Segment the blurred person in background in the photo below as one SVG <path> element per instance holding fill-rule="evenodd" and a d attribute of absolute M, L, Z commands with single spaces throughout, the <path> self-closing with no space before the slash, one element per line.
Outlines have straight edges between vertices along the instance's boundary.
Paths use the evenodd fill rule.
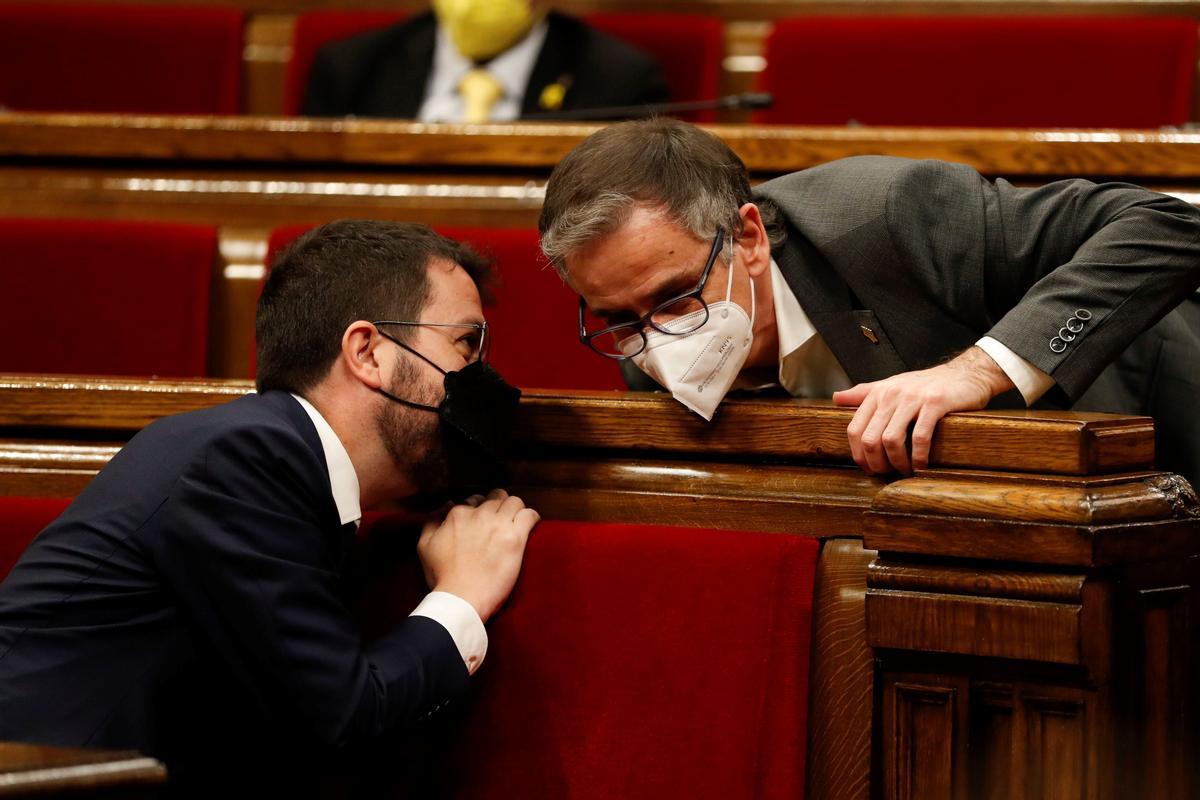
<path fill-rule="evenodd" d="M 414 119 L 424 122 L 467 122 L 511 121 L 533 115 L 548 119 L 558 112 L 661 103 L 669 100 L 667 84 L 655 59 L 631 45 L 598 31 L 578 19 L 548 10 L 546 0 L 434 0 L 431 11 L 391 26 L 330 43 L 318 52 L 309 77 L 302 113 L 311 117 L 354 116 Z"/>

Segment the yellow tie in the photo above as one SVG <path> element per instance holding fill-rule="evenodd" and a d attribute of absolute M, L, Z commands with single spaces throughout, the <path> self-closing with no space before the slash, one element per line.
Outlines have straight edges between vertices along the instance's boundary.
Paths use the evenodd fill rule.
<path fill-rule="evenodd" d="M 466 74 L 458 84 L 458 91 L 465 101 L 465 123 L 483 123 L 489 121 L 492 107 L 504 94 L 502 85 L 485 69 L 477 68 Z"/>

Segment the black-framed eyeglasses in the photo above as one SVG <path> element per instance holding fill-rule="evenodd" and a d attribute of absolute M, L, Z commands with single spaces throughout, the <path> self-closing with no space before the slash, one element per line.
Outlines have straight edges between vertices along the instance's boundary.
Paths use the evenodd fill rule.
<path fill-rule="evenodd" d="M 581 342 L 600 355 L 611 359 L 625 360 L 640 354 L 647 346 L 645 328 L 649 326 L 655 330 L 668 335 L 685 335 L 696 331 L 709 320 L 709 308 L 701 295 L 725 240 L 725 230 L 717 228 L 707 260 L 696 286 L 689 291 L 665 301 L 637 320 L 589 331 L 586 304 L 582 297 L 579 302 L 579 337 Z"/>
<path fill-rule="evenodd" d="M 488 323 L 447 323 L 389 320 L 378 320 L 371 323 L 376 326 L 385 325 L 395 325 L 417 327 L 430 327 L 446 329 L 454 329 L 461 333 L 453 333 L 453 344 L 469 364 L 477 360 L 486 363 L 488 350 L 490 342 L 488 335 Z"/>

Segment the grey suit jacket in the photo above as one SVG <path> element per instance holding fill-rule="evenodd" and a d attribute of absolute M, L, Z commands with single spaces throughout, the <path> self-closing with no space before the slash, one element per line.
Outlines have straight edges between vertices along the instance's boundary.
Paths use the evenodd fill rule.
<path fill-rule="evenodd" d="M 835 161 L 762 184 L 755 194 L 779 207 L 787 227 L 787 241 L 772 253 L 794 294 L 853 381 L 864 382 L 937 364 L 989 335 L 1050 375 L 1056 381 L 1043 403 L 1077 409 L 1149 415 L 1155 417 L 1158 464 L 1200 485 L 1200 426 L 1194 421 L 1200 382 L 1200 211 L 1182 201 L 1127 184 L 1066 180 L 1035 188 L 1018 188 L 1001 179 L 991 183 L 966 165 L 869 156 Z M 1016 391 L 997 399 L 997 405 L 1022 404 Z"/>

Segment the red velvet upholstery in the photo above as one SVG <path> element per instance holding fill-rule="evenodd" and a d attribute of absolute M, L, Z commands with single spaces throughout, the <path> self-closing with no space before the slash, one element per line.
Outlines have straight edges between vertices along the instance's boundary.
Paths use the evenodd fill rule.
<path fill-rule="evenodd" d="M 491 334 L 490 360 L 511 383 L 526 388 L 625 389 L 617 362 L 596 356 L 578 342 L 577 296 L 569 290 L 540 254 L 536 232 L 530 229 L 471 228 L 437 227 L 439 233 L 470 244 L 495 260 L 498 282 L 493 288 L 495 304 L 486 309 Z M 311 226 L 289 226 L 272 231 L 268 251 L 268 263 L 281 248 Z"/>
<path fill-rule="evenodd" d="M 62 513 L 69 503 L 69 499 L 0 496 L 0 582 L 8 574 L 20 555 L 38 533 Z"/>
<path fill-rule="evenodd" d="M 394 24 L 408 15 L 402 12 L 369 10 L 329 10 L 305 12 L 297 15 L 292 40 L 292 53 L 286 69 L 284 84 L 284 114 L 295 115 L 301 112 L 309 74 L 317 52 L 325 44 L 376 28 L 380 28 Z"/>
<path fill-rule="evenodd" d="M 452 744 L 444 773 L 454 798 L 575 798 L 803 798 L 813 584 L 818 545 L 813 539 L 786 535 L 662 527 L 544 521 L 531 537 L 522 574 L 506 609 L 490 624 L 489 655 L 475 679 L 477 692 Z M 378 633 L 412 608 L 424 587 L 411 558 L 361 599 L 367 628 Z M 385 520 L 363 524 L 369 535 L 395 535 Z"/>
<path fill-rule="evenodd" d="M 721 62 L 724 50 L 724 28 L 720 19 L 698 15 L 629 13 L 625 14 L 593 14 L 585 16 L 586 21 L 598 29 L 630 43 L 653 56 L 658 62 L 670 88 L 672 101 L 691 101 L 717 98 L 720 90 Z M 699 122 L 715 121 L 715 111 L 679 115 L 683 118 Z"/>
<path fill-rule="evenodd" d="M 167 114 L 238 114 L 242 55 L 242 12 L 232 8 L 137 5 L 67 4 L 28 2 L 0 4 L 0 106 L 33 111 L 124 112 Z"/>
<path fill-rule="evenodd" d="M 0 371 L 192 377 L 206 374 L 209 298 L 217 234 L 212 227 L 158 223 L 91 221 L 0 219 L 0 262 L 3 266 L 3 289 L 0 293 Z"/>
<path fill-rule="evenodd" d="M 799 124 L 940 125 L 1019 127 L 1151 127 L 1188 121 L 1196 60 L 1197 21 L 1188 19 L 1121 16 L 1106 18 L 1062 17 L 955 17 L 951 18 L 889 17 L 805 18 L 777 22 L 768 42 L 764 88 L 776 95 L 775 107 L 756 116 L 759 122 Z"/>

